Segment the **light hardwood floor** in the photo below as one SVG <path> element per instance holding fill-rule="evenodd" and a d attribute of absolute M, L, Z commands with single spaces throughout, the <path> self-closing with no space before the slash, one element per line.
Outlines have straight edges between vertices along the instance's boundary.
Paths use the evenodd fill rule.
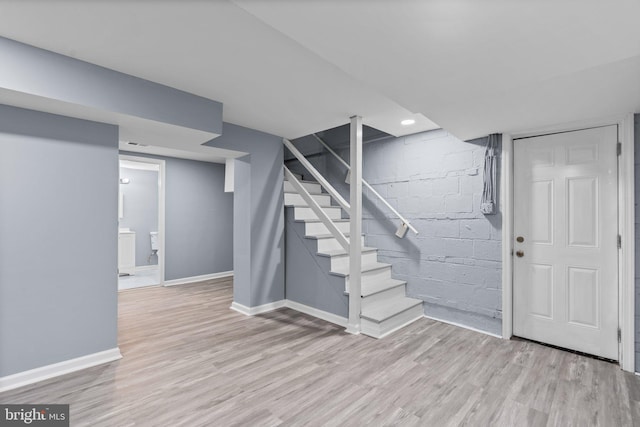
<path fill-rule="evenodd" d="M 522 341 L 507 341 L 430 320 L 423 319 L 382 340 L 346 334 L 338 327 L 288 309 L 248 318 L 229 309 L 232 294 L 231 281 L 129 290 L 120 293 L 119 344 L 124 358 L 116 362 L 0 394 L 2 403 L 70 403 L 72 426 L 296 426 L 300 425 L 361 426 L 446 426 L 450 425 L 499 426 L 590 426 L 621 426 L 640 425 L 640 378 L 621 371 L 617 365 Z"/>

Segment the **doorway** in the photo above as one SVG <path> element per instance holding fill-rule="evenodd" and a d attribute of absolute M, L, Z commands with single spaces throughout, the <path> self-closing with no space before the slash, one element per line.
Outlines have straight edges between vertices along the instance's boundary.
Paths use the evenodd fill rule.
<path fill-rule="evenodd" d="M 619 360 L 618 343 L 618 186 L 617 125 L 545 135 L 514 140 L 514 188 L 513 327 L 514 335 L 615 360 Z"/>
<path fill-rule="evenodd" d="M 156 159 L 121 155 L 119 160 L 120 172 L 119 182 L 118 273 L 118 290 L 161 285 L 164 281 L 164 194 L 163 189 L 164 161 Z"/>

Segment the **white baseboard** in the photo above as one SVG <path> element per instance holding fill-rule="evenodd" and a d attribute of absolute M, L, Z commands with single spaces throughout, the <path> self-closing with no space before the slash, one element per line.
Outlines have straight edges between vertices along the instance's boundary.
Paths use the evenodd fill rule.
<path fill-rule="evenodd" d="M 331 313 L 309 306 L 293 301 L 289 300 L 285 300 L 285 306 L 292 309 L 326 321 L 340 326 L 342 327 L 346 327 L 348 323 L 348 319 L 344 317 Z"/>
<path fill-rule="evenodd" d="M 502 339 L 501 335 L 496 334 L 472 327 L 454 322 L 449 321 L 429 316 L 425 315 L 424 316 L 425 318 L 444 323 L 459 327 L 476 332 Z"/>
<path fill-rule="evenodd" d="M 287 299 L 254 307 L 248 307 L 234 301 L 230 308 L 244 315 L 251 316 L 264 313 L 285 307 L 292 309 L 343 327 L 347 326 L 348 319 L 322 310 L 293 301 Z"/>
<path fill-rule="evenodd" d="M 77 371 L 117 360 L 123 358 L 118 347 L 112 349 L 76 358 L 18 373 L 3 377 L 0 377 L 0 392 L 2 392 L 45 380 Z"/>
<path fill-rule="evenodd" d="M 248 307 L 238 303 L 234 301 L 230 308 L 244 315 L 251 316 L 268 312 L 281 308 L 285 306 L 285 300 L 282 300 L 254 307 Z"/>
<path fill-rule="evenodd" d="M 418 315 L 420 316 L 413 317 L 383 333 L 380 333 L 380 331 L 369 327 L 368 322 L 361 322 L 361 333 L 377 339 L 382 339 L 388 336 L 401 329 L 406 327 L 411 324 L 423 317 L 423 315 Z"/>
<path fill-rule="evenodd" d="M 229 277 L 233 277 L 233 271 L 226 271 L 224 272 L 214 273 L 205 275 L 195 276 L 184 278 L 165 281 L 163 285 L 166 286 L 174 286 L 204 281 Z"/>

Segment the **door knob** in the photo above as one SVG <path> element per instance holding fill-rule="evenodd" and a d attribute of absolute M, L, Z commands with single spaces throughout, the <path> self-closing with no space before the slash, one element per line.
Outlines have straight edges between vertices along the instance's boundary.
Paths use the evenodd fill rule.
<path fill-rule="evenodd" d="M 517 257 L 522 257 L 524 256 L 524 252 L 522 251 L 517 251 L 516 254 Z"/>
<path fill-rule="evenodd" d="M 524 242 L 524 237 L 520 236 L 519 235 L 516 239 L 516 241 L 520 243 Z"/>

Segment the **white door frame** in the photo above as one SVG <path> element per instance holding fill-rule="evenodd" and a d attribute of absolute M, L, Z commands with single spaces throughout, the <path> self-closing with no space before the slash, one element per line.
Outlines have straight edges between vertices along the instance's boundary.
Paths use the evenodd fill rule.
<path fill-rule="evenodd" d="M 165 285 L 165 203 L 166 175 L 165 171 L 166 165 L 166 161 L 160 159 L 119 154 L 119 160 L 126 160 L 141 163 L 153 164 L 159 166 L 158 221 L 158 239 L 159 241 L 158 266 L 160 274 L 160 285 Z"/>
<path fill-rule="evenodd" d="M 635 330 L 634 326 L 635 306 L 635 224 L 634 175 L 634 114 L 626 115 L 560 125 L 514 134 L 503 134 L 502 139 L 500 208 L 503 220 L 502 229 L 502 335 L 504 339 L 512 338 L 513 324 L 513 222 L 514 217 L 513 200 L 514 173 L 513 168 L 513 140 L 528 137 L 563 131 L 570 131 L 608 125 L 618 125 L 618 141 L 622 143 L 618 172 L 618 216 L 619 232 L 622 237 L 622 246 L 619 252 L 619 324 L 621 331 L 621 341 L 619 347 L 619 357 L 621 368 L 626 371 L 635 372 Z"/>

